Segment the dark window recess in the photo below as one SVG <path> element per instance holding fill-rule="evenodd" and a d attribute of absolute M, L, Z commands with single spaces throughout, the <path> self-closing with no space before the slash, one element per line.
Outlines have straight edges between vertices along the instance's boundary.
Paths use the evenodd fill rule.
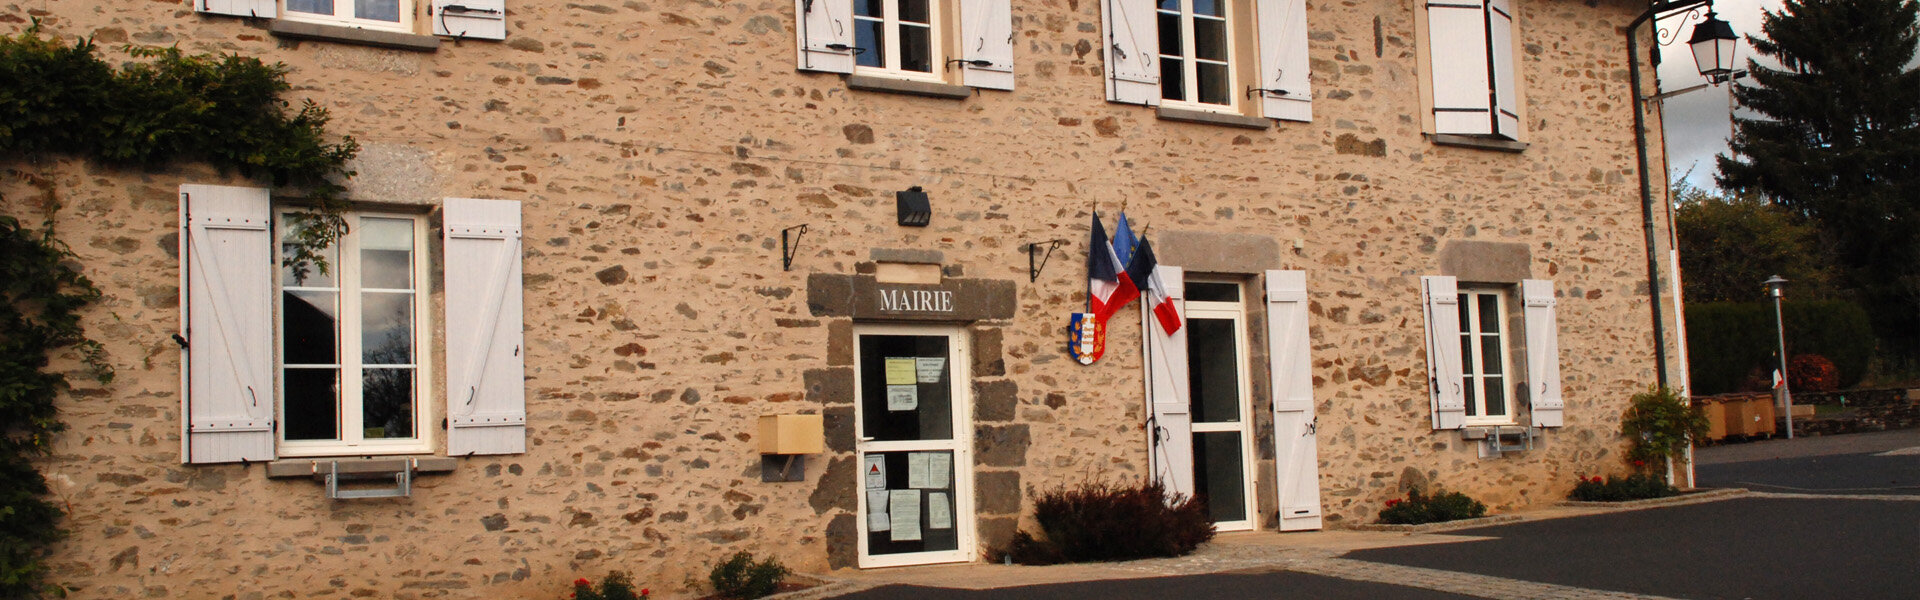
<path fill-rule="evenodd" d="M 1185 287 L 1185 301 L 1214 302 L 1240 302 L 1240 285 L 1235 283 L 1201 282 L 1186 282 Z"/>

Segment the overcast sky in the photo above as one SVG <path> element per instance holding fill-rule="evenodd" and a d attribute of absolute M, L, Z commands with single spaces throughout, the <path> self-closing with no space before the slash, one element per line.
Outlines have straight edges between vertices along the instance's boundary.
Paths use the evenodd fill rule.
<path fill-rule="evenodd" d="M 1669 153 L 1670 180 L 1684 176 L 1696 186 L 1712 188 L 1715 169 L 1714 156 L 1726 151 L 1726 143 L 1730 133 L 1729 115 L 1732 107 L 1726 84 L 1666 99 L 1664 106 L 1666 143 Z M 1662 91 L 1673 91 L 1704 83 L 1685 41 L 1691 36 L 1694 19 L 1683 24 L 1682 16 L 1673 16 L 1661 21 L 1663 27 L 1678 27 L 1677 41 L 1662 48 L 1662 59 L 1659 72 Z M 1744 68 L 1745 60 L 1754 56 L 1744 37 L 1759 33 L 1763 10 L 1779 11 L 1783 0 L 1716 0 L 1716 10 L 1742 39 L 1736 62 Z"/>

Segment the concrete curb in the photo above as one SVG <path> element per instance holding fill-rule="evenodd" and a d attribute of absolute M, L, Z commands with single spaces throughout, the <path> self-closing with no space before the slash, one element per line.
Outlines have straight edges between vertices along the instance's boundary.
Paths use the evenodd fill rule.
<path fill-rule="evenodd" d="M 1521 514 L 1504 514 L 1477 518 L 1412 525 L 1396 524 L 1357 524 L 1349 527 L 1354 530 L 1367 531 L 1410 533 L 1429 533 L 1449 531 L 1525 520 Z"/>
<path fill-rule="evenodd" d="M 1584 508 L 1618 509 L 1623 510 L 1672 505 L 1680 505 L 1721 500 L 1748 494 L 1749 490 L 1738 488 L 1721 488 L 1704 490 L 1666 497 L 1614 502 L 1584 501 L 1560 501 L 1557 506 Z"/>
<path fill-rule="evenodd" d="M 839 596 L 869 589 L 879 585 L 871 582 L 859 582 L 829 578 L 813 574 L 807 574 L 803 577 L 815 580 L 818 584 L 808 588 L 766 596 L 761 600 L 814 600 Z"/>

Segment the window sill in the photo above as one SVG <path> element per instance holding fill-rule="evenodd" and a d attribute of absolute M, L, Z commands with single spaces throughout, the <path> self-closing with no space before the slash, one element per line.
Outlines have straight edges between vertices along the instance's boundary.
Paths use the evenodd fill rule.
<path fill-rule="evenodd" d="M 1435 145 L 1461 147 L 1515 153 L 1521 153 L 1528 148 L 1529 144 L 1525 142 L 1487 137 L 1450 134 L 1429 134 L 1430 141 Z"/>
<path fill-rule="evenodd" d="M 973 96 L 973 88 L 957 85 L 856 74 L 845 76 L 846 87 L 855 90 L 894 93 L 944 99 L 963 100 Z"/>
<path fill-rule="evenodd" d="M 1273 128 L 1272 120 L 1247 116 L 1239 114 L 1163 107 L 1157 108 L 1157 118 L 1165 120 L 1263 130 Z"/>
<path fill-rule="evenodd" d="M 346 474 L 391 472 L 401 467 L 400 461 L 414 461 L 413 470 L 414 474 L 444 474 L 452 472 L 459 462 L 452 457 L 425 457 L 415 458 L 395 456 L 396 457 L 366 458 L 343 457 L 338 459 L 320 458 L 310 458 L 279 460 L 268 463 L 266 469 L 268 478 L 320 477 L 327 473 L 331 463 L 339 462 L 339 473 Z"/>
<path fill-rule="evenodd" d="M 435 52 L 440 44 L 439 38 L 432 36 L 383 31 L 313 23 L 276 18 L 269 27 L 270 33 L 277 37 L 307 40 L 327 41 L 409 51 Z"/>

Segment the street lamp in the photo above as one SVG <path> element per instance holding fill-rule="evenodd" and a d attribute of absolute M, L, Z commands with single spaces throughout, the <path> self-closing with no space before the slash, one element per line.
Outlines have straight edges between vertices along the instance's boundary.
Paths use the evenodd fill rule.
<path fill-rule="evenodd" d="M 1667 387 L 1669 383 L 1666 347 L 1666 336 L 1661 297 L 1654 204 L 1650 179 L 1647 169 L 1647 146 L 1645 116 L 1647 97 L 1641 96 L 1642 84 L 1639 50 L 1639 39 L 1635 34 L 1639 26 L 1664 14 L 1693 10 L 1703 6 L 1708 7 L 1707 20 L 1697 26 L 1693 37 L 1689 42 L 1701 74 L 1716 83 L 1733 78 L 1733 51 L 1737 41 L 1730 26 L 1712 13 L 1712 0 L 1668 0 L 1654 3 L 1627 26 L 1626 33 L 1637 163 L 1645 235 L 1657 379 L 1659 387 Z M 1657 65 L 1658 59 L 1650 51 L 1649 60 Z"/>
<path fill-rule="evenodd" d="M 1793 438 L 1792 404 L 1789 385 L 1788 362 L 1784 341 L 1784 324 L 1781 306 L 1784 286 L 1788 281 L 1774 274 L 1764 283 L 1774 303 L 1776 311 L 1776 323 L 1779 345 L 1780 387 L 1788 440 Z"/>

